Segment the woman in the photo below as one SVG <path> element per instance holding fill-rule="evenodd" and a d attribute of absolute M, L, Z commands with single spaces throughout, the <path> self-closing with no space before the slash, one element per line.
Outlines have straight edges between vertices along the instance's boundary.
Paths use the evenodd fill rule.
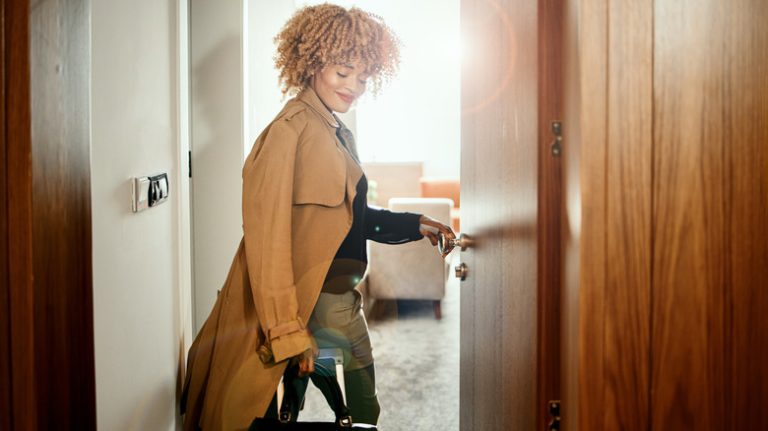
<path fill-rule="evenodd" d="M 340 347 L 344 352 L 347 399 L 354 421 L 376 424 L 379 412 L 370 342 L 356 287 L 366 269 L 365 239 L 397 244 L 427 237 L 436 246 L 436 230 L 451 238 L 455 237 L 449 226 L 422 215 L 371 209 L 366 202 L 367 182 L 360 167 L 353 137 L 333 112 L 346 112 L 370 83 L 375 91 L 396 72 L 399 56 L 397 39 L 380 19 L 363 11 L 325 4 L 301 9 L 291 18 L 276 38 L 278 49 L 276 60 L 284 93 L 296 94 L 257 139 L 243 169 L 243 225 L 244 235 L 216 304 L 190 350 L 181 408 L 185 415 L 184 429 L 246 429 L 254 417 L 275 413 L 274 393 L 288 362 L 298 363 L 302 376 L 312 372 L 317 345 Z"/>

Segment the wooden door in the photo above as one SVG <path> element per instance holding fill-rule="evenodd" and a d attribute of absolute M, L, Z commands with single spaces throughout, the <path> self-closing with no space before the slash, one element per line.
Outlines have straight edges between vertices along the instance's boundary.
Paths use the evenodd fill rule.
<path fill-rule="evenodd" d="M 652 46 L 652 4 L 643 1 L 580 1 L 579 17 L 568 14 L 569 27 L 579 26 L 578 32 L 569 31 L 569 38 L 578 34 L 581 44 L 567 43 L 569 63 L 566 95 L 581 95 L 568 112 L 566 121 L 578 121 L 581 134 L 577 139 L 570 138 L 565 150 L 568 197 L 575 192 L 577 205 L 567 207 L 575 244 L 568 247 L 566 267 L 578 267 L 579 274 L 569 274 L 566 285 L 568 324 L 578 327 L 578 345 L 570 347 L 566 371 L 578 372 L 578 380 L 566 376 L 563 425 L 567 429 L 599 430 L 626 429 L 647 429 L 648 414 L 650 275 L 651 228 L 650 215 L 651 142 Z M 574 72 L 573 62 L 579 61 L 579 70 Z M 571 79 L 575 73 L 580 81 Z M 570 366 L 577 361 L 579 367 Z"/>
<path fill-rule="evenodd" d="M 32 259 L 32 171 L 30 126 L 29 69 L 29 3 L 22 1 L 4 1 L 0 6 L 0 26 L 2 33 L 0 44 L 1 65 L 0 104 L 0 308 L 0 403 L 0 430 L 38 428 L 35 378 L 34 319 L 34 289 Z"/>
<path fill-rule="evenodd" d="M 559 325 L 558 320 L 560 259 L 550 259 L 545 256 L 559 256 L 560 208 L 559 165 L 549 149 L 553 139 L 550 124 L 558 115 L 558 94 L 557 46 L 553 46 L 549 31 L 555 29 L 560 9 L 559 2 L 543 0 L 464 0 L 461 4 L 462 35 L 465 49 L 462 73 L 462 159 L 461 163 L 462 231 L 475 239 L 475 246 L 461 253 L 461 260 L 468 268 L 468 275 L 461 287 L 461 340 L 460 421 L 462 430 L 533 430 L 545 427 L 545 400 L 559 397 Z"/>
<path fill-rule="evenodd" d="M 768 429 L 768 419 L 758 413 L 768 405 L 768 202 L 768 26 L 768 4 L 763 0 L 687 0 L 676 2 L 657 1 L 654 10 L 653 124 L 652 209 L 653 231 L 651 302 L 650 424 L 653 429 Z"/>
<path fill-rule="evenodd" d="M 578 361 L 578 379 L 566 391 L 569 405 L 578 403 L 577 420 L 564 419 L 565 430 L 765 429 L 768 425 L 758 413 L 768 402 L 768 373 L 763 365 L 768 361 L 768 221 L 768 72 L 768 4 L 759 0 L 724 0 L 635 2 L 630 0 L 597 0 L 579 2 L 579 89 L 566 90 L 567 95 L 580 93 L 580 153 L 566 160 L 582 178 L 567 175 L 569 188 L 577 187 L 582 204 L 571 215 L 580 217 L 580 252 L 567 256 L 578 259 L 579 276 L 568 280 L 568 296 L 578 291 L 578 300 L 571 300 L 567 311 L 579 328 L 579 345 L 568 361 Z"/>
<path fill-rule="evenodd" d="M 0 429 L 96 429 L 91 266 L 90 161 L 90 7 L 86 0 L 68 2 L 13 0 L 3 2 L 0 11 L 1 43 L 0 156 L 0 374 Z"/>

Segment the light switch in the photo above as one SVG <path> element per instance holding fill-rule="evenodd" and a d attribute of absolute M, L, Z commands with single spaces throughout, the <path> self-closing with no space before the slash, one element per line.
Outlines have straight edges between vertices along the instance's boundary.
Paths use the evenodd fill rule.
<path fill-rule="evenodd" d="M 166 172 L 152 177 L 136 177 L 133 181 L 133 203 L 132 207 L 134 212 L 139 212 L 158 205 L 166 201 L 169 195 L 169 187 L 168 178 Z"/>

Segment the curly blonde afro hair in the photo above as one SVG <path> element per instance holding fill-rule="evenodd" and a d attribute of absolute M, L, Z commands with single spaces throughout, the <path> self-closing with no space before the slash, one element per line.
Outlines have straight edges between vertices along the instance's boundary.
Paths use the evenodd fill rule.
<path fill-rule="evenodd" d="M 357 60 L 365 68 L 365 73 L 370 75 L 374 94 L 396 74 L 399 63 L 399 51 L 400 41 L 380 17 L 354 7 L 348 10 L 337 5 L 324 4 L 300 8 L 289 20 L 274 40 L 277 45 L 275 64 L 280 73 L 279 78 L 283 93 L 295 94 L 309 86 L 310 77 L 327 65 L 346 64 Z"/>

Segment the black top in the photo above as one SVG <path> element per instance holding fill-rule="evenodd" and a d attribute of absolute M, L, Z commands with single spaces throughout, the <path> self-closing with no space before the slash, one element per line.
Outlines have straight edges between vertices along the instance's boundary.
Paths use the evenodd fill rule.
<path fill-rule="evenodd" d="M 391 212 L 384 209 L 372 208 L 367 205 L 367 194 L 368 188 L 366 176 L 363 174 L 356 187 L 356 195 L 353 201 L 353 222 L 348 233 L 338 250 L 330 267 L 323 285 L 322 291 L 328 293 L 344 293 L 353 289 L 361 280 L 365 272 L 367 265 L 366 240 L 370 239 L 377 242 L 391 244 L 400 244 L 424 238 L 419 231 L 421 214 Z M 337 132 L 340 142 L 347 147 L 341 132 L 343 127 L 338 127 Z"/>

